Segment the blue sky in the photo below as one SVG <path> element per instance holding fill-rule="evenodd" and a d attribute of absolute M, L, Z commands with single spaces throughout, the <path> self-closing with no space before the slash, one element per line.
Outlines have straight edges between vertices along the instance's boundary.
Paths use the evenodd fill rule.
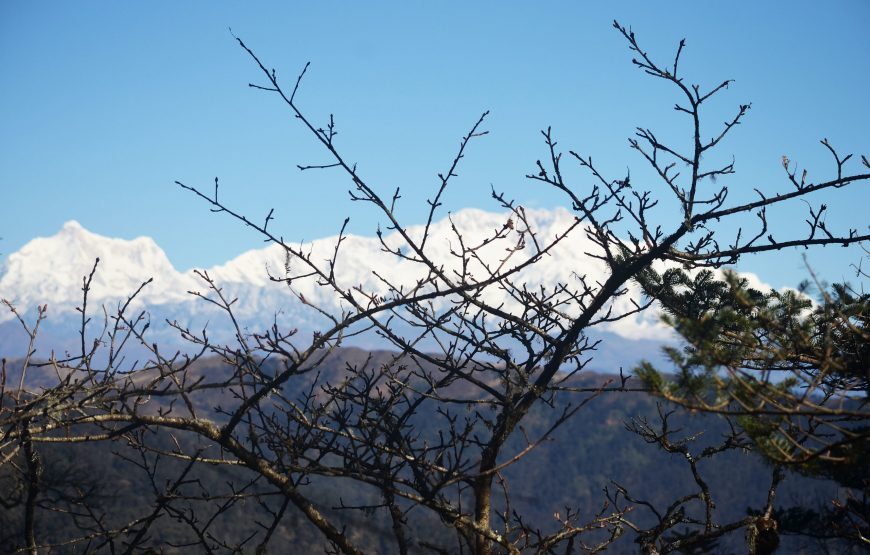
<path fill-rule="evenodd" d="M 723 159 L 735 155 L 738 173 L 727 181 L 735 199 L 748 198 L 753 187 L 772 192 L 788 190 L 780 163 L 783 154 L 809 168 L 810 178 L 831 176 L 832 162 L 817 140 L 827 136 L 843 153 L 869 154 L 870 2 L 709 2 L 627 3 L 535 2 L 344 3 L 334 2 L 2 2 L 0 17 L 0 258 L 36 236 L 54 234 L 66 220 L 75 219 L 96 233 L 120 237 L 153 236 L 178 269 L 211 266 L 260 244 L 257 237 L 172 184 L 176 180 L 206 188 L 219 176 L 223 200 L 259 220 L 274 206 L 277 228 L 289 240 L 306 240 L 334 234 L 349 214 L 353 233 L 372 234 L 379 219 L 371 208 L 347 201 L 348 180 L 336 172 L 299 172 L 295 165 L 327 162 L 326 156 L 273 96 L 247 88 L 249 81 L 261 82 L 253 63 L 232 39 L 228 26 L 288 83 L 309 60 L 312 64 L 299 95 L 301 107 L 319 124 L 335 113 L 341 149 L 381 193 L 403 188 L 399 214 L 408 225 L 421 222 L 438 173 L 446 170 L 460 138 L 484 110 L 491 110 L 486 137 L 473 143 L 444 206 L 451 211 L 467 206 L 495 209 L 488 197 L 491 185 L 533 208 L 565 205 L 564 198 L 523 178 L 546 153 L 538 130 L 551 124 L 562 146 L 591 156 L 612 178 L 643 174 L 643 163 L 626 145 L 636 125 L 651 127 L 665 137 L 685 137 L 686 121 L 673 112 L 674 91 L 633 68 L 626 44 L 610 26 L 613 18 L 632 26 L 649 52 L 669 64 L 679 38 L 688 40 L 681 67 L 690 80 L 707 86 L 729 77 L 737 81 L 711 109 L 709 124 L 719 123 L 741 103 L 754 104 L 746 121 L 719 150 Z M 741 266 L 777 286 L 793 285 L 806 276 L 799 250 L 746 260 Z M 821 198 L 832 210 L 828 223 L 866 227 L 870 194 L 866 185 Z M 830 248 L 808 252 L 810 262 L 828 280 L 843 279 L 859 256 L 854 249 Z M 773 216 L 777 240 L 804 234 L 802 204 Z M 664 205 L 660 217 L 665 225 L 676 216 Z M 577 185 L 592 183 L 586 175 L 573 172 Z"/>

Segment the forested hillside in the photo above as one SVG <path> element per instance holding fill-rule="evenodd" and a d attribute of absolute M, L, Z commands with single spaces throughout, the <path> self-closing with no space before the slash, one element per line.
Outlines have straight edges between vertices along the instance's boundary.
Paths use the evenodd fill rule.
<path fill-rule="evenodd" d="M 186 463 L 173 457 L 179 442 L 187 452 L 202 450 L 202 456 L 216 456 L 218 448 L 188 434 L 145 430 L 109 441 L 72 444 L 48 444 L 40 451 L 44 461 L 43 484 L 37 506 L 37 531 L 44 542 L 58 545 L 54 553 L 111 552 L 121 550 L 147 528 L 143 544 L 159 551 L 203 542 L 216 551 L 238 543 L 252 550 L 260 542 L 281 503 L 263 482 L 255 480 L 245 468 L 229 465 L 198 465 L 185 474 Z M 679 497 L 697 490 L 684 456 L 665 453 L 627 429 L 632 423 L 659 418 L 656 399 L 643 392 L 599 395 L 524 458 L 524 464 L 506 468 L 501 476 L 515 510 L 534 522 L 557 529 L 569 506 L 595 515 L 601 508 L 602 491 L 623 487 L 641 501 L 627 517 L 647 526 L 656 520 L 651 507 L 661 511 Z M 346 533 L 371 553 L 389 553 L 395 549 L 390 520 L 375 491 L 348 480 L 313 477 L 304 482 L 304 490 L 317 505 L 332 515 L 344 506 L 374 505 L 370 510 L 341 516 L 348 525 Z M 722 520 L 738 519 L 765 504 L 772 468 L 753 453 L 733 451 L 703 462 L 699 467 L 715 500 Z M 24 481 L 12 466 L 4 466 L 0 487 L 6 493 L 0 513 L 0 542 L 10 554 L 23 546 Z M 274 531 L 269 553 L 326 552 L 328 544 L 302 513 L 290 506 Z M 789 474 L 779 488 L 776 507 L 817 511 L 840 494 L 836 483 Z M 409 510 L 412 552 L 431 553 L 436 546 L 452 553 L 456 530 L 423 512 Z M 697 435 L 690 448 L 697 453 L 730 433 L 727 421 L 712 415 L 695 414 L 672 419 L 674 438 Z M 366 360 L 375 365 L 389 362 L 393 353 L 343 349 L 335 351 L 321 367 L 320 381 L 336 384 Z M 823 540 L 786 528 L 782 537 L 783 553 L 823 553 L 845 548 L 835 540 Z M 539 438 L 560 414 L 548 406 L 539 406 L 509 443 L 508 456 L 523 450 L 523 435 Z M 198 397 L 196 409 L 219 422 L 226 419 L 220 410 L 233 400 L 228 390 L 216 389 Z M 133 522 L 132 526 L 108 542 L 103 538 L 64 547 L 66 540 Z M 214 358 L 199 362 L 193 376 L 229 377 L 232 369 Z M 570 381 L 570 387 L 596 388 L 617 378 L 612 375 L 587 373 Z M 739 533 L 714 544 L 717 553 L 742 553 L 745 546 Z M 611 553 L 637 553 L 632 531 L 608 549 Z M 308 396 L 313 382 L 295 382 L 283 392 L 290 399 Z M 416 425 L 423 436 L 438 432 L 430 425 L 438 415 L 419 413 Z M 34 372 L 27 377 L 32 389 L 53 378 Z M 16 363 L 7 364 L 7 381 L 17 381 Z M 157 397 L 148 411 L 160 411 L 162 402 Z M 702 513 L 700 501 L 692 507 Z M 161 497 L 172 501 L 160 506 Z"/>

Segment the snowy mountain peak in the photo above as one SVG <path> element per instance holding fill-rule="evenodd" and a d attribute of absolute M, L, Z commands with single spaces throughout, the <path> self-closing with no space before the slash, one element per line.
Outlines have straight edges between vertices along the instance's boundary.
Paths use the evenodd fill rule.
<path fill-rule="evenodd" d="M 125 299 L 150 277 L 153 281 L 138 298 L 138 307 L 146 307 L 159 317 L 189 322 L 198 318 L 215 322 L 214 307 L 194 298 L 188 291 L 205 291 L 205 284 L 192 272 L 178 272 L 152 238 L 118 239 L 97 235 L 71 219 L 53 236 L 34 239 L 7 258 L 0 272 L 0 295 L 27 312 L 38 304 L 48 303 L 52 314 L 72 314 L 81 303 L 83 278 L 91 273 L 96 258 L 100 259 L 89 294 L 90 307 Z M 237 298 L 235 314 L 258 328 L 280 314 L 294 327 L 304 324 L 313 312 L 299 302 L 294 293 L 328 310 L 339 310 L 342 303 L 334 292 L 319 286 L 315 277 L 293 281 L 293 291 L 277 279 L 285 276 L 288 260 L 282 246 L 272 245 L 244 253 L 207 271 L 229 299 Z M 510 215 L 465 208 L 431 223 L 425 249 L 428 255 L 440 265 L 446 277 L 464 274 L 472 279 L 485 279 L 488 268 L 516 265 L 534 254 L 531 237 L 521 235 L 521 222 L 509 223 Z M 334 269 L 334 278 L 343 292 L 359 288 L 381 295 L 388 294 L 387 282 L 406 291 L 430 272 L 429 268 L 386 251 L 377 237 L 347 236 L 341 245 L 338 263 Z M 534 264 L 511 277 L 517 285 L 524 284 L 530 288 L 552 290 L 559 284 L 576 284 L 580 268 L 591 284 L 606 279 L 604 263 L 585 254 L 599 249 L 580 228 L 575 230 Z M 525 211 L 525 217 L 544 245 L 576 225 L 575 215 L 564 209 Z M 663 332 L 655 314 L 650 313 L 615 322 L 606 329 L 630 338 L 659 338 Z M 338 237 L 329 237 L 302 244 L 289 245 L 319 263 L 332 258 Z M 518 310 L 522 308 L 502 287 L 494 285 L 477 292 L 486 302 Z M 387 246 L 408 252 L 403 235 L 396 231 L 382 237 Z M 466 248 L 475 249 L 475 259 L 463 267 L 455 253 Z M 405 233 L 419 244 L 425 225 L 408 226 Z M 300 259 L 290 259 L 290 268 L 297 274 L 311 273 Z M 616 310 L 625 310 L 631 301 L 626 297 L 617 301 Z M 13 317 L 6 311 L 0 311 L 0 323 Z M 492 242 L 492 236 L 501 233 L 503 238 Z"/>
<path fill-rule="evenodd" d="M 59 241 L 67 241 L 81 243 L 85 244 L 89 242 L 97 241 L 102 238 L 109 239 L 95 234 L 85 228 L 76 220 L 68 220 L 61 228 L 58 233 L 51 237 L 45 238 L 38 238 L 35 240 L 44 239 L 53 239 Z"/>
<path fill-rule="evenodd" d="M 61 230 L 62 232 L 71 233 L 75 233 L 81 231 L 86 231 L 82 225 L 76 220 L 70 220 L 65 222 Z"/>
<path fill-rule="evenodd" d="M 22 306 L 44 303 L 66 310 L 81 302 L 83 278 L 90 273 L 99 257 L 98 271 L 94 275 L 90 295 L 93 300 L 123 297 L 130 294 L 146 279 L 153 276 L 155 283 L 146 294 L 151 300 L 159 302 L 179 296 L 172 291 L 185 292 L 184 287 L 189 280 L 175 270 L 164 253 L 151 238 L 141 237 L 131 240 L 111 238 L 90 232 L 75 220 L 69 220 L 53 237 L 36 237 L 6 259 L 0 281 L 0 296 Z M 1 314 L 0 320 L 6 319 L 7 314 Z"/>

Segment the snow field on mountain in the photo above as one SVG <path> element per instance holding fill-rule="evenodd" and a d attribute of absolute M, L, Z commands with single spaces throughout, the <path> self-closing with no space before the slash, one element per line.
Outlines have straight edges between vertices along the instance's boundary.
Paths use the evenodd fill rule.
<path fill-rule="evenodd" d="M 82 278 L 90 272 L 97 257 L 101 260 L 94 276 L 89 301 L 94 306 L 122 301 L 148 279 L 154 278 L 139 297 L 135 308 L 147 308 L 178 318 L 180 322 L 214 314 L 213 308 L 190 295 L 188 291 L 206 292 L 206 284 L 191 270 L 177 271 L 160 248 L 151 238 L 141 237 L 131 240 L 108 238 L 90 232 L 71 220 L 53 237 L 33 239 L 17 252 L 9 255 L 0 268 L 0 296 L 13 302 L 19 309 L 30 310 L 38 304 L 48 304 L 52 315 L 72 313 L 81 304 Z M 229 298 L 239 298 L 234 308 L 239 319 L 260 327 L 270 325 L 277 312 L 281 321 L 310 323 L 317 319 L 298 299 L 299 295 L 308 303 L 335 311 L 348 308 L 348 302 L 339 299 L 334 291 L 318 285 L 313 277 L 293 281 L 292 288 L 279 280 L 287 276 L 288 260 L 283 248 L 276 244 L 248 251 L 225 263 L 206 270 Z M 507 229 L 509 215 L 465 208 L 432 223 L 424 250 L 440 272 L 454 284 L 463 271 L 476 280 L 485 280 L 489 275 L 484 266 L 506 270 L 527 260 L 535 251 L 530 235 L 526 234 L 524 248 L 510 252 L 520 244 L 521 223 L 512 221 Z M 406 292 L 429 274 L 431 268 L 384 251 L 377 237 L 347 236 L 341 244 L 334 274 L 336 283 L 365 307 L 367 299 L 354 288 L 390 297 L 390 289 L 383 280 Z M 600 252 L 581 226 L 577 226 L 556 247 L 510 279 L 515 286 L 550 291 L 562 284 L 579 289 L 581 275 L 591 287 L 607 278 L 605 263 L 586 254 Z M 670 333 L 659 321 L 657 311 L 649 310 L 602 327 L 627 339 L 665 339 Z M 560 208 L 553 210 L 526 210 L 528 221 L 542 247 L 576 224 L 573 213 Z M 323 268 L 333 255 L 337 238 L 333 236 L 302 244 L 287 244 Z M 518 314 L 522 304 L 506 292 L 503 285 L 494 283 L 474 292 L 481 300 Z M 614 300 L 614 315 L 629 310 L 642 299 L 638 286 L 629 284 L 629 294 Z M 458 252 L 484 243 L 500 230 L 507 230 L 507 236 L 479 248 L 470 263 L 463 268 Z M 383 234 L 386 244 L 412 255 L 398 231 Z M 406 228 L 406 234 L 419 244 L 425 227 L 418 225 Z M 305 261 L 290 257 L 290 272 L 307 273 Z M 575 316 L 580 309 L 575 305 L 566 308 L 566 316 Z M 0 313 L 0 322 L 13 318 L 7 310 Z M 447 287 L 440 279 L 438 288 Z"/>

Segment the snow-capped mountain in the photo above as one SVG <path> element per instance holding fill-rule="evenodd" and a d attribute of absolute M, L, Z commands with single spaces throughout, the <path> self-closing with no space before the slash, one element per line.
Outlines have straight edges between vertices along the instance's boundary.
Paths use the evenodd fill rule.
<path fill-rule="evenodd" d="M 169 319 L 198 330 L 207 324 L 211 337 L 232 336 L 228 321 L 210 304 L 191 295 L 190 291 L 206 292 L 206 283 L 191 270 L 178 271 L 153 239 L 142 237 L 131 240 L 108 238 L 90 232 L 71 220 L 54 236 L 34 239 L 0 263 L 0 297 L 13 303 L 22 315 L 32 315 L 37 305 L 48 304 L 52 329 L 68 328 L 82 317 L 75 309 L 81 305 L 83 278 L 91 273 L 96 258 L 100 258 L 88 299 L 89 307 L 107 305 L 109 309 L 124 300 L 149 278 L 154 279 L 137 298 L 133 307 L 149 311 L 153 323 Z M 236 298 L 235 314 L 250 331 L 263 330 L 277 319 L 279 324 L 311 331 L 323 324 L 320 316 L 299 300 L 300 295 L 309 303 L 335 312 L 348 305 L 332 291 L 319 286 L 313 278 L 294 281 L 292 288 L 269 277 L 284 278 L 288 271 L 304 273 L 304 262 L 288 257 L 281 246 L 273 245 L 244 253 L 221 265 L 205 270 L 229 299 Z M 425 251 L 440 264 L 448 277 L 464 270 L 481 279 L 485 265 L 495 268 L 510 254 L 504 268 L 518 264 L 533 253 L 531 237 L 521 235 L 521 224 L 510 221 L 508 215 L 466 208 L 432 224 Z M 605 278 L 604 264 L 585 253 L 598 251 L 595 245 L 575 223 L 574 215 L 564 209 L 527 211 L 528 222 L 542 244 L 575 228 L 542 259 L 515 276 L 514 281 L 535 289 L 551 289 L 560 283 L 576 284 L 582 274 L 590 285 Z M 334 273 L 337 284 L 363 302 L 364 298 L 354 288 L 385 295 L 390 291 L 385 282 L 408 289 L 429 272 L 425 266 L 384 251 L 378 237 L 347 236 L 342 243 Z M 606 325 L 601 332 L 627 341 L 658 342 L 669 334 L 653 311 Z M 337 236 L 290 246 L 319 264 L 333 256 Z M 520 304 L 495 284 L 479 294 L 490 303 L 503 304 L 506 310 L 519 310 Z M 478 260 L 463 268 L 455 252 L 482 244 Z M 398 231 L 383 235 L 385 243 L 396 248 L 407 246 Z M 18 325 L 12 313 L 4 308 L 0 314 L 0 325 L 7 330 Z M 616 310 L 630 308 L 629 296 L 638 299 L 638 290 L 617 301 Z M 407 234 L 418 241 L 423 234 L 423 225 L 407 228 Z M 507 238 L 486 243 L 499 230 L 505 231 Z M 171 341 L 175 331 L 165 329 L 160 341 Z M 514 249 L 524 241 L 525 248 Z"/>
<path fill-rule="evenodd" d="M 96 259 L 100 259 L 98 270 L 93 276 L 91 298 L 97 300 L 127 297 L 149 278 L 154 277 L 154 283 L 144 291 L 144 299 L 156 303 L 177 302 L 183 300 L 193 283 L 189 275 L 177 272 L 161 249 L 151 238 L 141 237 L 131 240 L 109 238 L 92 233 L 75 221 L 69 221 L 53 237 L 33 239 L 3 262 L 0 278 L 0 295 L 24 309 L 38 303 L 47 303 L 61 312 L 71 310 L 82 302 L 82 279 L 91 272 Z M 8 319 L 10 314 L 0 314 L 0 320 Z"/>

